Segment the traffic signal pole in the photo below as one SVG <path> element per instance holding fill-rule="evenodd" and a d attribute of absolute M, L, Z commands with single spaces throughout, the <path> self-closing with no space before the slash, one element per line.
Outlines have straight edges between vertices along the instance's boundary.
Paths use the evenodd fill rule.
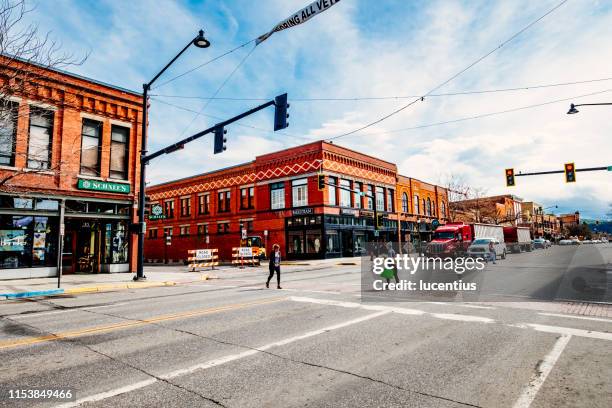
<path fill-rule="evenodd" d="M 533 172 L 525 173 L 519 172 L 514 175 L 515 177 L 524 176 L 546 175 L 547 174 L 560 174 L 565 173 L 565 170 L 555 170 L 551 171 Z M 604 166 L 600 167 L 595 167 L 587 168 L 575 169 L 576 172 L 599 171 L 612 171 L 612 166 Z"/>
<path fill-rule="evenodd" d="M 179 141 L 148 155 L 144 154 L 146 151 L 146 138 L 143 138 L 143 144 L 142 153 L 140 164 L 140 187 L 138 205 L 138 213 L 139 217 L 137 267 L 136 275 L 133 280 L 146 279 L 144 275 L 144 251 L 145 225 L 145 179 L 146 167 L 150 161 L 162 155 L 171 153 L 183 149 L 185 145 L 202 137 L 207 134 L 241 119 L 273 105 L 287 116 L 286 111 L 288 107 L 286 94 L 283 95 L 231 118 L 216 124 L 211 127 Z M 147 100 L 147 91 L 151 83 L 144 86 L 143 109 L 143 133 L 146 132 Z M 285 117 L 285 122 L 278 126 L 275 120 L 275 130 L 280 130 L 282 125 L 288 126 Z M 284 105 L 281 107 L 279 101 L 284 101 Z M 279 117 L 278 112 L 275 117 Z"/>

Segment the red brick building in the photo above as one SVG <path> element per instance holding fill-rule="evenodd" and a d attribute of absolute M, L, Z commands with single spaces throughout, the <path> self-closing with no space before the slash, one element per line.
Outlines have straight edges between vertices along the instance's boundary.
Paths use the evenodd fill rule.
<path fill-rule="evenodd" d="M 446 192 L 442 188 L 397 174 L 397 165 L 326 142 L 320 141 L 256 157 L 253 161 L 243 164 L 150 187 L 146 190 L 152 205 L 162 205 L 166 220 L 149 220 L 144 256 L 148 262 L 178 261 L 187 259 L 187 249 L 204 248 L 219 248 L 221 259 L 230 259 L 232 247 L 241 246 L 241 225 L 255 242 L 261 241 L 269 253 L 272 244 L 279 243 L 284 255 L 291 259 L 303 259 L 362 255 L 366 243 L 376 239 L 397 240 L 399 218 L 402 237 L 409 236 L 418 239 L 422 231 L 426 234 L 433 219 L 445 220 L 448 203 Z M 384 216 L 384 226 L 376 233 L 374 226 L 374 205 Z M 317 175 L 320 171 L 324 174 L 329 185 L 322 191 L 318 190 Z M 413 199 L 417 195 L 426 205 L 416 208 Z M 171 237 L 167 246 L 166 236 Z"/>
<path fill-rule="evenodd" d="M 0 279 L 57 275 L 59 243 L 63 244 L 62 273 L 84 272 L 126 272 L 135 269 L 134 236 L 128 232 L 129 225 L 136 220 L 134 208 L 139 176 L 138 155 L 140 143 L 141 94 L 61 71 L 0 56 L 2 67 L 0 71 L 0 87 L 16 90 L 1 101 L 0 130 Z M 16 83 L 23 85 L 10 88 Z"/>

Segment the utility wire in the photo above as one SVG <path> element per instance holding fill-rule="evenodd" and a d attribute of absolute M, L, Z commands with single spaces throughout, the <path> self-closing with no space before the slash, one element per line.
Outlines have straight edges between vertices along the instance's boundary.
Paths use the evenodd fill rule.
<path fill-rule="evenodd" d="M 607 78 L 603 78 L 578 81 L 535 85 L 515 87 L 483 90 L 461 91 L 445 93 L 429 94 L 428 97 L 436 97 L 455 96 L 509 92 L 521 91 L 574 85 L 599 82 L 612 80 L 612 76 Z M 291 102 L 332 101 L 366 101 L 407 99 L 419 97 L 421 95 L 404 95 L 402 96 L 359 97 L 348 97 L 344 98 L 334 97 L 306 98 L 291 98 Z M 209 99 L 225 101 L 266 101 L 270 98 L 254 98 L 212 97 L 177 95 L 153 94 L 151 96 L 180 99 L 200 99 L 205 100 Z"/>
<path fill-rule="evenodd" d="M 163 82 L 152 89 L 157 89 L 182 77 L 203 67 L 217 60 L 238 50 L 242 48 L 255 41 L 257 39 L 252 39 L 234 48 L 229 50 L 224 53 L 217 56 L 205 62 L 182 73 Z"/>
<path fill-rule="evenodd" d="M 566 3 L 569 0 L 562 0 L 561 2 L 541 16 L 524 27 L 499 45 L 470 64 L 443 82 L 436 86 L 428 92 L 420 97 L 372 122 L 353 130 L 337 136 L 327 139 L 329 140 L 333 140 L 348 136 L 380 123 L 404 110 L 427 97 L 456 78 L 482 61 L 527 30 L 533 26 Z"/>
<path fill-rule="evenodd" d="M 216 90 L 212 96 L 212 97 L 208 99 L 201 109 L 199 110 L 191 121 L 184 129 L 179 136 L 183 136 L 191 126 L 208 106 L 211 102 L 218 94 L 246 61 L 253 52 L 256 47 L 253 47 L 241 60 L 230 73 Z"/>
<path fill-rule="evenodd" d="M 240 122 L 236 122 L 232 124 L 238 126 L 248 128 L 269 134 L 278 134 L 286 136 L 293 138 L 300 139 L 311 142 L 315 140 L 307 137 L 306 137 L 279 131 L 275 132 L 244 123 Z M 167 102 L 157 98 L 153 97 L 151 99 L 157 102 L 185 111 L 193 113 L 198 113 L 198 111 L 182 106 Z M 223 118 L 216 116 L 208 114 L 201 113 L 201 116 L 205 116 L 214 119 L 219 120 L 223 120 Z"/>
<path fill-rule="evenodd" d="M 536 104 L 529 105 L 505 110 L 481 114 L 450 120 L 404 128 L 387 131 L 384 132 L 370 133 L 365 134 L 364 136 L 370 136 L 388 134 L 420 129 L 437 126 L 454 123 L 494 116 L 519 111 L 544 106 L 561 102 L 565 102 L 589 96 L 598 95 L 612 91 L 612 89 L 607 89 L 605 90 L 566 98 L 558 99 Z"/>

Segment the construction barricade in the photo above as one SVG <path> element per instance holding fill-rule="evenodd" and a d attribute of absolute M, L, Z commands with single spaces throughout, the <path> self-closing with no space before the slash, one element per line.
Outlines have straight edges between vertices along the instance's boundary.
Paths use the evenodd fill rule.
<path fill-rule="evenodd" d="M 232 250 L 232 263 L 234 266 L 238 266 L 242 268 L 246 265 L 253 266 L 260 266 L 260 260 L 258 256 L 259 251 L 259 247 L 233 247 Z"/>
<path fill-rule="evenodd" d="M 212 269 L 219 264 L 218 249 L 202 249 L 188 250 L 189 257 L 188 258 L 188 266 L 193 272 L 198 268 L 202 268 L 209 267 Z"/>

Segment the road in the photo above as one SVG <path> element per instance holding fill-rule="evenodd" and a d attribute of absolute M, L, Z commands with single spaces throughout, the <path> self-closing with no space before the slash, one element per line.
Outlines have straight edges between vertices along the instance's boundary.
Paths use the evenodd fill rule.
<path fill-rule="evenodd" d="M 557 302 L 538 307 L 526 302 L 507 303 L 391 302 L 361 301 L 360 265 L 328 263 L 326 267 L 309 266 L 288 268 L 283 277 L 283 290 L 264 289 L 265 268 L 228 271 L 218 279 L 179 286 L 93 294 L 0 304 L 0 376 L 1 406 L 172 407 L 359 407 L 608 407 L 612 393 L 612 318 L 593 314 L 567 314 L 567 303 Z M 524 264 L 553 256 L 581 256 L 582 249 L 560 247 L 507 258 L 494 267 L 503 272 L 525 273 Z M 6 399 L 7 389 L 44 388 L 74 388 L 76 401 L 18 401 Z"/>

